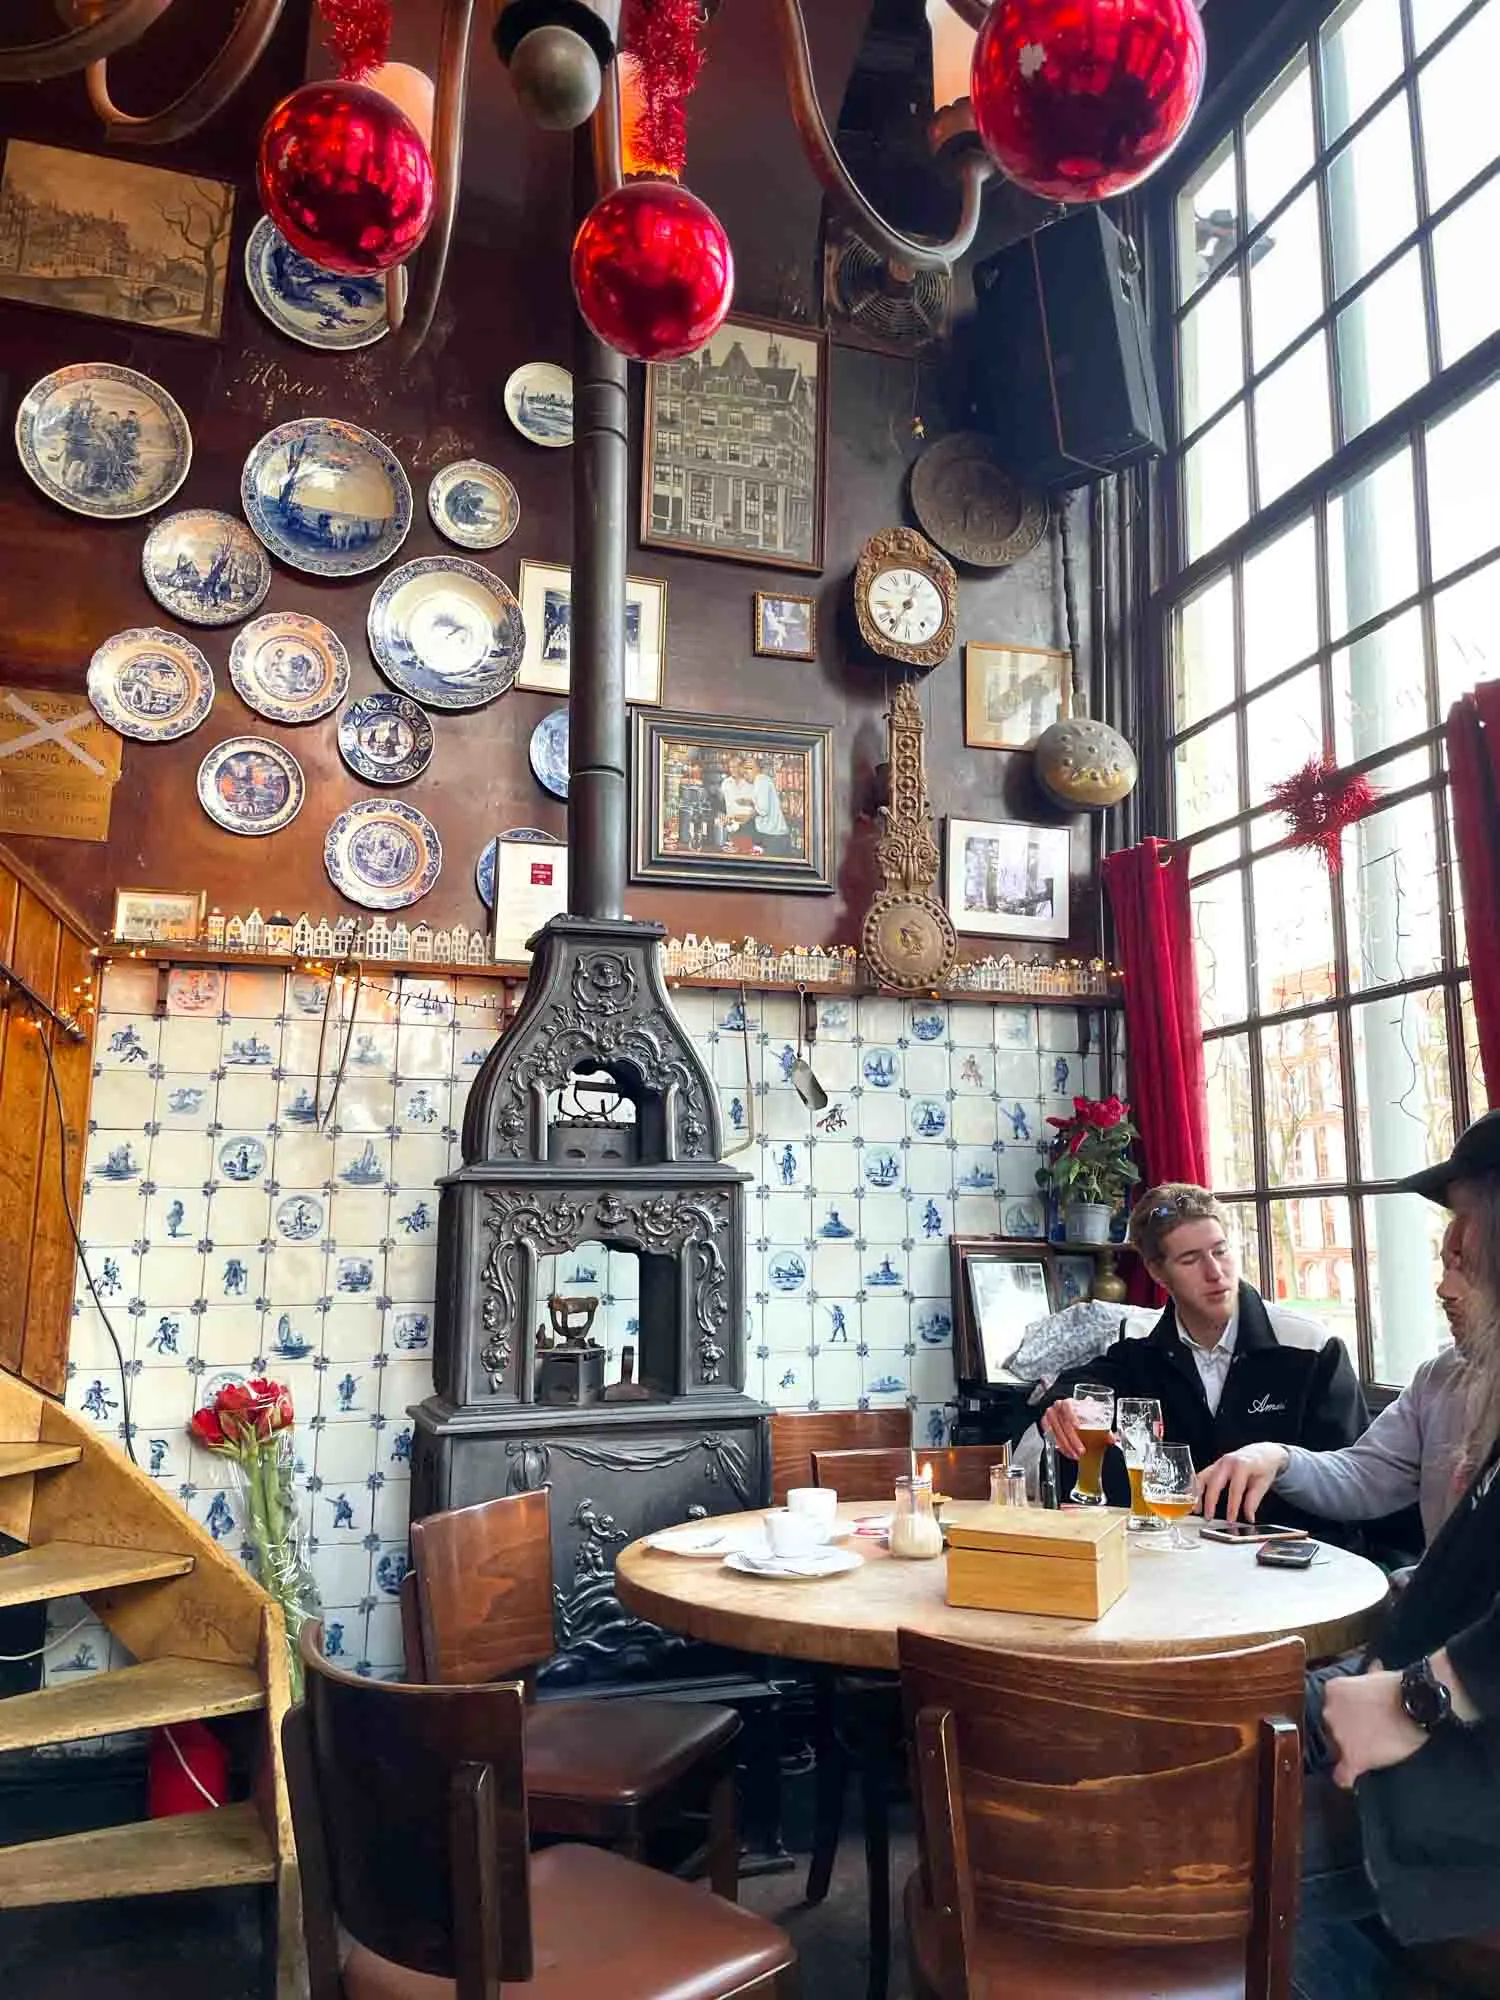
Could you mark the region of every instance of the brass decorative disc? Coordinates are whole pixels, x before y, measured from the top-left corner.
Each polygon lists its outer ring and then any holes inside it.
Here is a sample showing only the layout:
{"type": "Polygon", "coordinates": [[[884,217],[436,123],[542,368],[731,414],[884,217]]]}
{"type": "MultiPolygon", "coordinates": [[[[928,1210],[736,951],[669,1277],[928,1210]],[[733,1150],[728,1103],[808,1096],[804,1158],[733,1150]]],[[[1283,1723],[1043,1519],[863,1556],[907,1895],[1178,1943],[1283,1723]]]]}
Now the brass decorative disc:
{"type": "Polygon", "coordinates": [[[980,432],[961,432],[940,439],[917,459],[911,474],[911,504],[918,521],[929,538],[955,560],[976,568],[999,568],[1033,551],[1046,532],[1049,514],[1047,498],[1022,486],[996,459],[994,441],[980,432]]]}
{"type": "Polygon", "coordinates": [[[868,910],[861,932],[861,950],[866,961],[883,984],[902,991],[917,991],[943,984],[956,959],[958,946],[956,932],[943,906],[930,896],[896,890],[879,895],[868,910]]]}

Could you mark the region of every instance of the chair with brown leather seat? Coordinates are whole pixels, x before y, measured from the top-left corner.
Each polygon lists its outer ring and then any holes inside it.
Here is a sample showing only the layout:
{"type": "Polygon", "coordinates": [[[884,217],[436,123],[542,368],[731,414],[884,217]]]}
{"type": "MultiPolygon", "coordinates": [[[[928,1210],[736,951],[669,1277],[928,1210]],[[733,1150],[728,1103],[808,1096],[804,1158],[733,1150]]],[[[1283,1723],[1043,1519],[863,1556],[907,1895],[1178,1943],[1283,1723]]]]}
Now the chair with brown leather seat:
{"type": "MultiPolygon", "coordinates": [[[[910,1476],[911,1456],[910,1448],[814,1450],[812,1458],[815,1485],[835,1488],[841,1500],[892,1502],[896,1479],[910,1476]]],[[[963,1446],[919,1451],[918,1466],[931,1467],[934,1493],[957,1501],[988,1501],[990,1468],[1005,1462],[1004,1448],[995,1446],[963,1446]]]]}
{"type": "MultiPolygon", "coordinates": [[[[531,1830],[541,1835],[605,1842],[641,1859],[649,1834],[697,1809],[708,1812],[707,1871],[716,1893],[734,1901],[739,1873],[734,1754],[741,1721],[734,1710],[718,1704],[645,1699],[528,1701],[525,1728],[531,1830]]],[[[412,1569],[403,1581],[401,1605],[408,1680],[463,1686],[516,1677],[529,1682],[531,1669],[555,1651],[548,1494],[539,1490],[420,1518],[411,1524],[412,1569]]]]}
{"type": "Polygon", "coordinates": [[[1295,1638],[1229,1653],[1137,1660],[1030,1656],[900,1632],[902,1696],[915,1767],[920,1864],[907,1885],[906,1906],[914,1982],[920,2000],[1085,2000],[1284,2000],[1289,1993],[1301,1845],[1303,1644],[1295,1638]]]}
{"type": "Polygon", "coordinates": [[[311,2000],[500,2000],[501,1993],[536,2000],[793,2000],[797,1987],[795,1950],[779,1928],[711,1893],[602,1849],[563,1843],[529,1857],[524,1740],[525,1690],[515,1682],[474,1687],[394,1684],[361,1678],[332,1666],[321,1652],[321,1627],[312,1623],[301,1634],[307,1698],[284,1718],[283,1742],[300,1874],[311,2000]],[[340,1954],[340,1926],[353,1944],[340,1954]]]}
{"type": "Polygon", "coordinates": [[[869,1448],[905,1448],[910,1440],[912,1418],[903,1407],[875,1410],[773,1411],[770,1421],[771,1505],[784,1505],[789,1489],[814,1485],[813,1452],[869,1448]]]}

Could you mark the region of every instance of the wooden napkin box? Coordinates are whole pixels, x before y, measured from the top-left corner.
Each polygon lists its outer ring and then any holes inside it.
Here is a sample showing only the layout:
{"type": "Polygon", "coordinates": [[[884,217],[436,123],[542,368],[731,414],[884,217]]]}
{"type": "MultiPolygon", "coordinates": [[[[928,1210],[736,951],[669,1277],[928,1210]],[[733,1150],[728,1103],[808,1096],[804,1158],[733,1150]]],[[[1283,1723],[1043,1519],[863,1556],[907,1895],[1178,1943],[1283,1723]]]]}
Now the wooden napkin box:
{"type": "Polygon", "coordinates": [[[1060,1511],[987,1507],[970,1512],[947,1528],[947,1602],[957,1607],[1091,1619],[1100,1618],[1123,1594],[1128,1584],[1127,1514],[1115,1509],[1060,1511]]]}

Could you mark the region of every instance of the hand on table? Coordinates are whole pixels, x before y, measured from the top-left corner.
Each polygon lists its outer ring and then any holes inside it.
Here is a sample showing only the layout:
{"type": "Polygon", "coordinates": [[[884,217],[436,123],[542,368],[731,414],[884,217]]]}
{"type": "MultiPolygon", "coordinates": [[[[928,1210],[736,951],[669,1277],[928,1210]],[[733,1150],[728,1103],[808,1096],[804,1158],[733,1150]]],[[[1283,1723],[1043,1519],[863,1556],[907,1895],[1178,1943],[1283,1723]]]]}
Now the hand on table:
{"type": "Polygon", "coordinates": [[[1349,1790],[1365,1773],[1398,1765],[1424,1746],[1428,1736],[1406,1714],[1400,1699],[1401,1675],[1392,1671],[1380,1670],[1328,1680],[1323,1692],[1323,1721],[1340,1758],[1332,1774],[1337,1785],[1349,1790]]]}
{"type": "Polygon", "coordinates": [[[1064,1399],[1047,1406],[1041,1421],[1041,1430],[1052,1439],[1058,1450],[1071,1459],[1082,1460],[1087,1449],[1081,1434],[1078,1421],[1079,1404],[1074,1399],[1064,1399]]]}
{"type": "Polygon", "coordinates": [[[1227,1496],[1224,1518],[1230,1521],[1256,1519],[1260,1504],[1289,1462],[1289,1455],[1282,1445],[1271,1443],[1256,1443],[1225,1454],[1198,1476],[1200,1506],[1204,1519],[1214,1518],[1221,1495],[1227,1496]]]}

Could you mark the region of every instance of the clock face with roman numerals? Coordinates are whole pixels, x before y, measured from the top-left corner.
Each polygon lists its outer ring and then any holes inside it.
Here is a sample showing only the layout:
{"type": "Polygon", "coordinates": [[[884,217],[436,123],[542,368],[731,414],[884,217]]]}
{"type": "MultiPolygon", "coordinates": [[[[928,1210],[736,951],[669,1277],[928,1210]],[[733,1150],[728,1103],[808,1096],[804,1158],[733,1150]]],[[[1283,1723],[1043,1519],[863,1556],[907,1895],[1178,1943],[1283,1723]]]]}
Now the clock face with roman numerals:
{"type": "Polygon", "coordinates": [[[854,574],[854,602],[860,641],[874,658],[897,661],[908,667],[932,669],[948,656],[956,640],[957,576],[948,560],[918,531],[902,526],[875,533],[864,544],[854,574]]]}
{"type": "Polygon", "coordinates": [[[941,593],[930,577],[914,568],[899,566],[882,570],[871,582],[868,599],[869,614],[880,633],[902,645],[920,645],[933,638],[944,622],[945,607],[941,593]]]}

